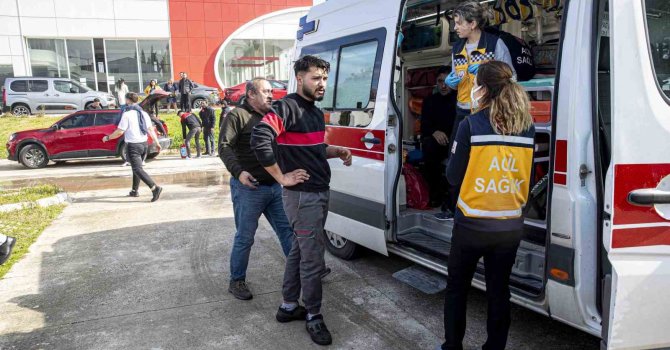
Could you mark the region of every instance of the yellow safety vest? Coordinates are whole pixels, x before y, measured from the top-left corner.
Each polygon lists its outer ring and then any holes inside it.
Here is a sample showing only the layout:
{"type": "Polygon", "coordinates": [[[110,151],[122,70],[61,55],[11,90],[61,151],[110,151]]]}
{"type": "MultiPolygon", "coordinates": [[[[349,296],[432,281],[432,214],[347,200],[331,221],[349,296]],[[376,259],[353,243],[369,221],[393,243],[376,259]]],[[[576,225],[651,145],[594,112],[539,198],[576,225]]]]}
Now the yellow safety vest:
{"type": "Polygon", "coordinates": [[[482,32],[480,40],[477,49],[471,52],[467,52],[465,40],[461,40],[454,47],[454,56],[452,64],[457,75],[462,78],[457,88],[458,89],[457,100],[460,104],[470,104],[471,100],[469,95],[474,84],[475,75],[469,73],[468,67],[473,64],[480,64],[488,61],[495,60],[495,48],[497,43],[498,37],[482,32]]]}

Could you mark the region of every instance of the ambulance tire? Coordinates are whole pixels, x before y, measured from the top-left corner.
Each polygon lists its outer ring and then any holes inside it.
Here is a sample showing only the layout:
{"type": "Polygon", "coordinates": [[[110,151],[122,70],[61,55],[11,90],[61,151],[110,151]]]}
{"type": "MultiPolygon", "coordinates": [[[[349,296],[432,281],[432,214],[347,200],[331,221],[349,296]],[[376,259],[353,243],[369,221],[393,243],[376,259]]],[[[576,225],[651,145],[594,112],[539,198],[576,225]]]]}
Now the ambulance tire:
{"type": "Polygon", "coordinates": [[[327,250],[333,255],[341,259],[346,260],[351,260],[358,257],[359,253],[361,250],[359,246],[355,243],[347,239],[329,231],[324,230],[324,239],[327,250]]]}

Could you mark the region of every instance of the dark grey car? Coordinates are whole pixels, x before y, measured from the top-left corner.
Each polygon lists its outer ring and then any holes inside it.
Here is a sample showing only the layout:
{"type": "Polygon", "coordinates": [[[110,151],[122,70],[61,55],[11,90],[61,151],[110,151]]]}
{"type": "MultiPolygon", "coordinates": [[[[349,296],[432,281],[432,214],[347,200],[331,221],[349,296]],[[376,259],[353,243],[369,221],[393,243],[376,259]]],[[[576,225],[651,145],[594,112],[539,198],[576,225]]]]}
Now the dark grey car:
{"type": "MultiPolygon", "coordinates": [[[[217,88],[206,86],[193,81],[194,87],[189,97],[189,101],[193,109],[199,109],[203,101],[207,101],[210,105],[218,103],[219,99],[219,91],[217,88]]],[[[162,99],[160,102],[160,109],[166,108],[167,104],[167,99],[162,99]]],[[[177,91],[176,96],[177,105],[178,103],[179,105],[180,95],[177,91]]],[[[162,89],[166,83],[166,82],[163,82],[158,84],[162,89]]],[[[140,94],[140,96],[145,96],[144,94],[140,94]]],[[[175,82],[176,85],[179,82],[175,82]]]]}

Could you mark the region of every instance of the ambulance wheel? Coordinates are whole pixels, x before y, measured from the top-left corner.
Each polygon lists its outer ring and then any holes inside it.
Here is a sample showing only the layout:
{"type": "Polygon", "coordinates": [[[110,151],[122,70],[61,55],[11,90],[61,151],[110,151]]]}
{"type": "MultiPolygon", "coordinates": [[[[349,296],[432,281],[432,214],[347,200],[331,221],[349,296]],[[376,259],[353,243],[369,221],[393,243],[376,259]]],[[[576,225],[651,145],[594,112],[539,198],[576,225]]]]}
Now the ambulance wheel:
{"type": "Polygon", "coordinates": [[[359,248],[357,244],[348,240],[347,239],[332,232],[326,230],[324,231],[325,235],[326,247],[330,253],[339,258],[345,260],[350,260],[355,258],[358,254],[359,248]]]}

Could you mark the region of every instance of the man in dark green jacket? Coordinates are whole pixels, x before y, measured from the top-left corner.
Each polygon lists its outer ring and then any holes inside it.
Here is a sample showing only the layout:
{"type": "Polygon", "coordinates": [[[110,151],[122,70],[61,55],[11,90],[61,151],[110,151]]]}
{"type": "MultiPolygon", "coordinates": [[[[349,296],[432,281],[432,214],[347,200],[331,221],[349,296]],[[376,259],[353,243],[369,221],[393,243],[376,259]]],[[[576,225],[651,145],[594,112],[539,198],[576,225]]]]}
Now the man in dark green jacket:
{"type": "Polygon", "coordinates": [[[230,182],[236,228],[236,233],[230,259],[230,269],[231,273],[229,290],[237,299],[250,300],[253,296],[246,283],[246,273],[250,252],[260,216],[264,215],[276,232],[285,255],[288,255],[293,243],[293,231],[284,211],[282,199],[282,188],[258,161],[250,145],[252,130],[270,109],[272,100],[272,88],[269,82],[261,77],[250,81],[246,87],[246,99],[244,104],[231,111],[223,121],[219,138],[219,155],[232,177],[230,182]]]}

